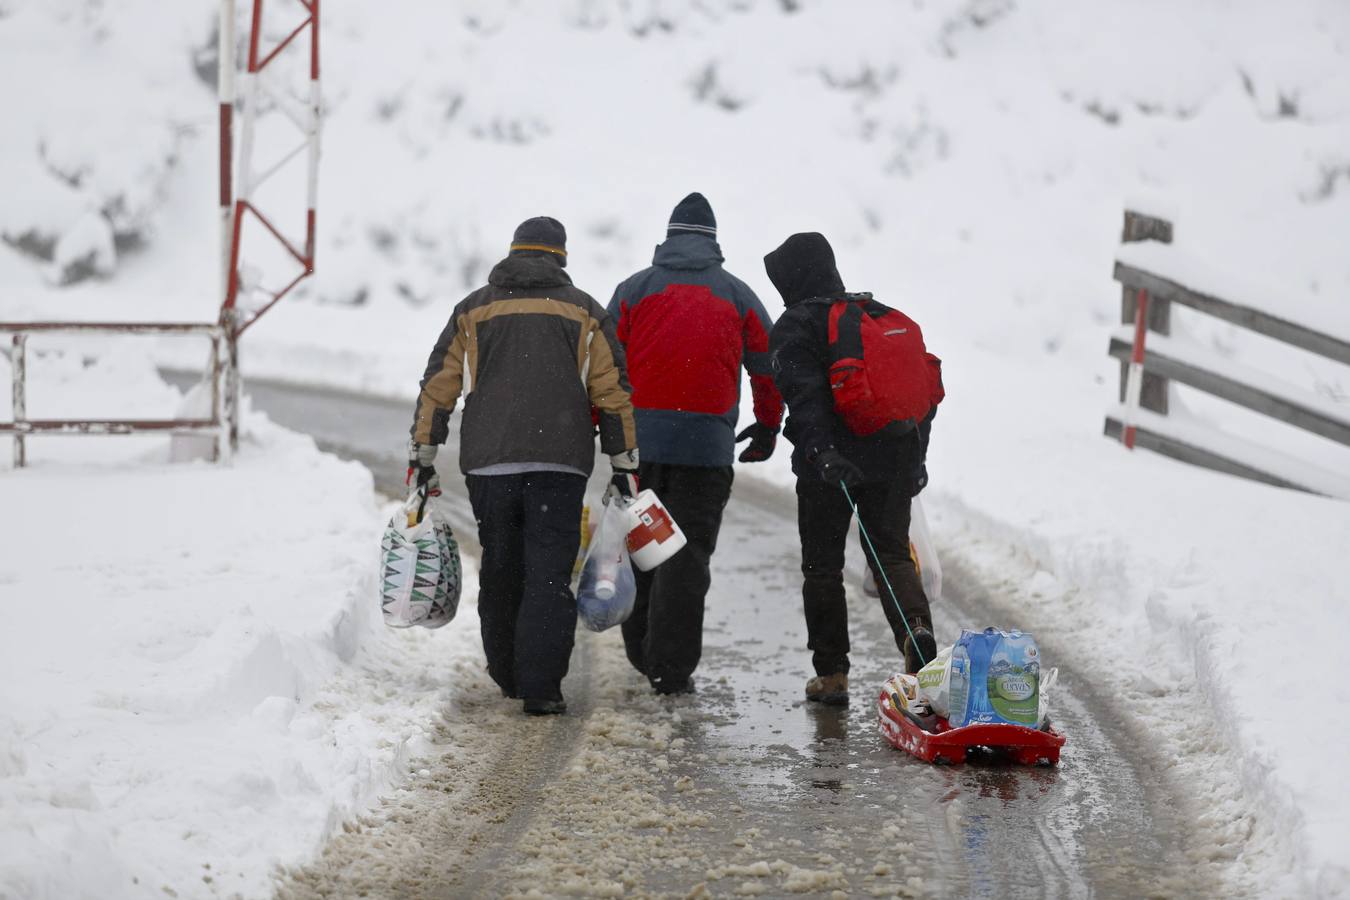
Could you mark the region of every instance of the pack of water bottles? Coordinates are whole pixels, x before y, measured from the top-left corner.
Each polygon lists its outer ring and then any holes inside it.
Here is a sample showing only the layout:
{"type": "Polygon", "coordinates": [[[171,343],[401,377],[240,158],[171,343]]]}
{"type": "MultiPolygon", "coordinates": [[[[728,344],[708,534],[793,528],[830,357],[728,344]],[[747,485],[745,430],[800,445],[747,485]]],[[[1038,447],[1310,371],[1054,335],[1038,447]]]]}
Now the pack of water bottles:
{"type": "Polygon", "coordinates": [[[579,618],[589,630],[599,632],[624,622],[632,613],[636,595],[636,583],[628,548],[628,535],[631,525],[631,518],[626,508],[618,501],[606,505],[590,541],[582,565],[576,595],[579,618]]]}
{"type": "Polygon", "coordinates": [[[917,673],[916,702],[927,706],[954,728],[977,723],[1010,724],[1040,729],[1048,714],[1047,692],[1057,679],[1058,670],[1052,668],[1043,673],[1040,652],[1034,637],[1027,633],[989,628],[979,632],[963,630],[954,645],[943,649],[917,673]]]}

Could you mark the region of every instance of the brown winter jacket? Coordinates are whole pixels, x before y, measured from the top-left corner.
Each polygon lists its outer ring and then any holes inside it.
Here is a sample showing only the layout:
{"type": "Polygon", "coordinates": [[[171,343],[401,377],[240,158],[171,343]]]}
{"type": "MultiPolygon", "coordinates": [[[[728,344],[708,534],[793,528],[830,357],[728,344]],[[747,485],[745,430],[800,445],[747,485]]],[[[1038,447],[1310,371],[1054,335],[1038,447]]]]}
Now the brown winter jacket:
{"type": "Polygon", "coordinates": [[[454,309],[429,358],[421,386],[412,433],[417,443],[444,444],[449,420],[461,391],[466,392],[460,443],[460,469],[465,472],[503,463],[551,463],[591,472],[594,458],[592,405],[598,410],[601,448],[611,456],[637,447],[636,429],[623,349],[616,337],[614,322],[595,300],[575,286],[552,255],[514,253],[495,265],[485,286],[468,295],[454,309]]]}

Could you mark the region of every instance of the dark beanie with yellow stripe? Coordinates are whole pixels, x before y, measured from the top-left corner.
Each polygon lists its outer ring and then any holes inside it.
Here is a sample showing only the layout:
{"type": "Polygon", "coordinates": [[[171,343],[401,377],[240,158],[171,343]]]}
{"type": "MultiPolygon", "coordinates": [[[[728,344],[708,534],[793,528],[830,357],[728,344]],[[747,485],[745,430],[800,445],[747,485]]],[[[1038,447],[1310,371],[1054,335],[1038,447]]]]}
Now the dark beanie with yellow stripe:
{"type": "Polygon", "coordinates": [[[512,254],[531,254],[536,253],[555,255],[560,265],[566,266],[566,233],[563,225],[553,217],[541,216],[528,219],[520,224],[515,230],[510,248],[512,254]]]}

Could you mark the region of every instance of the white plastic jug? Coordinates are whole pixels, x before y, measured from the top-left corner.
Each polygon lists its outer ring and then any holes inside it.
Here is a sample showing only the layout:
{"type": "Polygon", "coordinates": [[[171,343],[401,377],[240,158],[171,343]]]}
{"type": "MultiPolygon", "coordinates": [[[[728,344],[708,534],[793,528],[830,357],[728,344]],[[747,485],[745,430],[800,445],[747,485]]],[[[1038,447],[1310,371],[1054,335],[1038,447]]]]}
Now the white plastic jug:
{"type": "Polygon", "coordinates": [[[633,564],[643,571],[649,571],[667,560],[687,544],[687,539],[667,510],[661,504],[654,491],[648,489],[640,491],[636,498],[626,507],[631,523],[627,538],[627,546],[633,564]]]}

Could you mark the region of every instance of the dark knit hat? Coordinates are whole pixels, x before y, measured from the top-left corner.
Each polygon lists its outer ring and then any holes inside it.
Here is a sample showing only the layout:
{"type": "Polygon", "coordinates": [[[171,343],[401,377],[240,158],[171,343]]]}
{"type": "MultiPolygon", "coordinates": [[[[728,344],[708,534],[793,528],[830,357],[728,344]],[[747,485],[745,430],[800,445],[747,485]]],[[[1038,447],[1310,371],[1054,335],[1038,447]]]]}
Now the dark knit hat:
{"type": "Polygon", "coordinates": [[[687,232],[701,234],[716,239],[716,221],[710,205],[702,194],[695,192],[688,195],[674,208],[668,224],[667,237],[671,237],[680,232],[687,232]]]}
{"type": "Polygon", "coordinates": [[[555,254],[564,266],[566,262],[566,233],[563,225],[553,217],[541,216],[528,219],[520,224],[515,230],[510,248],[510,252],[541,252],[555,254]]]}

